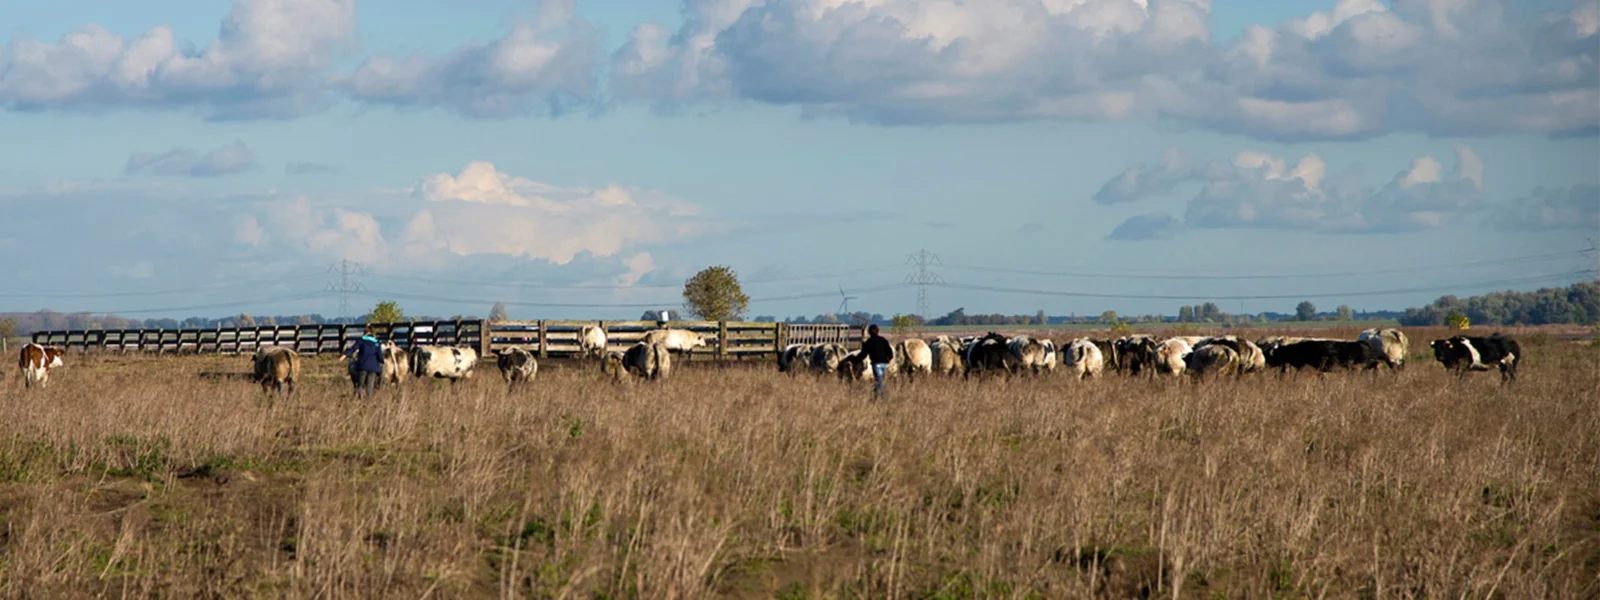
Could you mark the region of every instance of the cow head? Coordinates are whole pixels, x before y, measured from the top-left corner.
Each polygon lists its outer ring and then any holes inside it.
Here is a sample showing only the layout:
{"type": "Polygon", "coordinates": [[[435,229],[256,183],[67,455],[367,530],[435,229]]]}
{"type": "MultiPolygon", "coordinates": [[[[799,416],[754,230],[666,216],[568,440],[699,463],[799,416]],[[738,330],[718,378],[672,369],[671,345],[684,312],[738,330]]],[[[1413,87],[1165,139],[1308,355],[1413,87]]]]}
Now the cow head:
{"type": "Polygon", "coordinates": [[[58,348],[45,348],[45,363],[51,368],[63,367],[64,365],[62,358],[64,354],[64,349],[58,348]]]}
{"type": "Polygon", "coordinates": [[[1458,362],[1467,358],[1471,355],[1457,338],[1446,338],[1432,341],[1430,345],[1437,361],[1448,367],[1452,367],[1458,362]]]}

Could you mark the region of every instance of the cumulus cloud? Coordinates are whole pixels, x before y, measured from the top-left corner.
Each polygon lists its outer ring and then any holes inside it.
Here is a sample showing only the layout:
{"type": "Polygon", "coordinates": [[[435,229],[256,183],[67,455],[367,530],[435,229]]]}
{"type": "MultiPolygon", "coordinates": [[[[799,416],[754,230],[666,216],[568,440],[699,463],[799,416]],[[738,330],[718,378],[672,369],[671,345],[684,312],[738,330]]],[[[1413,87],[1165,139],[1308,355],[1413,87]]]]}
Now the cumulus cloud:
{"type": "Polygon", "coordinates": [[[1441,227],[1483,208],[1483,162],[1468,146],[1457,146],[1455,167],[1448,169],[1434,157],[1419,157],[1379,189],[1364,185],[1353,171],[1330,179],[1326,163],[1316,154],[1306,154],[1291,165],[1287,159],[1255,151],[1240,152],[1227,161],[1213,161],[1204,165],[1185,164],[1183,168],[1144,165],[1132,168],[1109,180],[1094,200],[1104,204],[1108,188],[1117,202],[1136,202],[1187,183],[1199,186],[1199,192],[1188,201],[1182,220],[1164,215],[1146,215],[1127,220],[1111,234],[1110,239],[1130,240],[1167,238],[1184,228],[1258,228],[1357,233],[1377,233],[1411,231],[1441,227]],[[1148,181],[1142,178],[1148,170],[1158,174],[1148,181]]]}
{"type": "Polygon", "coordinates": [[[201,154],[191,149],[177,148],[161,153],[139,152],[131,154],[126,163],[124,171],[125,175],[135,175],[147,172],[154,175],[196,177],[211,177],[248,171],[256,166],[256,156],[241,140],[201,154]]]}
{"type": "Polygon", "coordinates": [[[1504,231],[1542,231],[1562,229],[1582,230],[1592,232],[1600,231],[1600,185],[1582,184],[1564,188],[1537,188],[1529,196],[1518,199],[1494,213],[1487,221],[1492,227],[1504,231]]]}
{"type": "Polygon", "coordinates": [[[338,85],[349,97],[368,103],[403,107],[440,108],[474,117],[499,118],[534,113],[558,114],[597,103],[597,71],[602,61],[600,30],[572,13],[572,0],[551,0],[543,3],[537,16],[512,26],[503,36],[491,42],[464,46],[440,56],[414,54],[403,58],[383,53],[366,58],[353,73],[340,79],[338,85]]]}
{"type": "MultiPolygon", "coordinates": [[[[448,256],[498,255],[565,265],[581,255],[608,257],[649,246],[671,243],[722,230],[721,226],[702,218],[698,207],[657,193],[614,185],[598,188],[567,188],[505,174],[488,162],[472,162],[457,174],[441,173],[425,177],[404,196],[370,204],[364,209],[354,206],[329,206],[303,197],[287,202],[275,200],[261,218],[266,230],[259,233],[241,225],[236,241],[245,245],[270,236],[314,255],[349,258],[372,264],[437,262],[448,256]]],[[[655,268],[649,252],[635,252],[623,261],[633,282],[655,268]]]]}
{"type": "Polygon", "coordinates": [[[623,260],[622,265],[628,270],[612,279],[612,284],[621,287],[630,287],[639,282],[642,278],[655,270],[656,265],[651,254],[647,252],[640,252],[623,260]]]}
{"type": "Polygon", "coordinates": [[[637,26],[610,59],[611,87],[618,98],[668,105],[735,99],[802,107],[806,113],[881,123],[921,123],[1045,119],[1124,119],[1165,120],[1277,140],[1362,138],[1403,130],[1438,135],[1531,132],[1561,135],[1595,131],[1600,124],[1600,1],[1580,0],[1559,11],[1509,6],[1501,0],[1384,3],[1377,0],[1340,0],[1331,8],[1273,26],[1250,26],[1236,42],[1213,44],[1206,0],[1017,0],[1005,2],[878,0],[868,2],[713,0],[687,0],[683,25],[675,31],[650,23],[637,26]]]}
{"type": "Polygon", "coordinates": [[[171,27],[158,26],[129,41],[97,25],[86,25],[68,33],[54,43],[15,37],[0,50],[0,106],[16,110],[100,110],[119,107],[184,108],[215,119],[292,117],[324,106],[326,99],[320,77],[339,52],[355,44],[355,0],[236,0],[222,23],[217,39],[198,51],[177,40],[171,27]]]}
{"type": "Polygon", "coordinates": [[[1170,214],[1164,213],[1154,213],[1131,217],[1120,224],[1107,236],[1107,240],[1132,241],[1170,239],[1182,229],[1182,223],[1170,214]]]}
{"type": "Polygon", "coordinates": [[[315,162],[298,161],[286,164],[285,169],[285,175],[294,176],[307,176],[331,174],[339,172],[340,168],[338,166],[319,163],[315,162]]]}

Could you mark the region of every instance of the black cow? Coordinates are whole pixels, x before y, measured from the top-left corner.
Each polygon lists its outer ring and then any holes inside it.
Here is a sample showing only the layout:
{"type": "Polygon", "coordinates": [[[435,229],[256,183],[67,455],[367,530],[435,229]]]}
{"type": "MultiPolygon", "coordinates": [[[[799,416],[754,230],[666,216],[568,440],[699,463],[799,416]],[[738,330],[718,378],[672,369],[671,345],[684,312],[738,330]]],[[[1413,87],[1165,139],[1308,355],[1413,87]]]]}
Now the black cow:
{"type": "Polygon", "coordinates": [[[975,370],[980,372],[998,370],[1004,370],[1006,357],[1009,352],[1007,338],[995,332],[989,332],[983,337],[974,341],[967,349],[967,356],[966,367],[962,377],[966,378],[975,370]]]}
{"type": "Polygon", "coordinates": [[[1436,359],[1448,370],[1456,371],[1458,375],[1464,376],[1467,371],[1488,371],[1491,364],[1498,365],[1503,383],[1516,380],[1516,370],[1522,355],[1519,344],[1513,339],[1500,333],[1485,337],[1461,336],[1435,340],[1431,343],[1436,359]]]}
{"type": "Polygon", "coordinates": [[[1263,349],[1268,367],[1278,367],[1284,373],[1290,366],[1298,369],[1310,367],[1326,372],[1339,368],[1349,368],[1376,369],[1383,358],[1366,342],[1328,340],[1307,340],[1263,349]]]}
{"type": "Polygon", "coordinates": [[[1103,359],[1103,366],[1108,369],[1114,371],[1121,371],[1122,369],[1120,358],[1116,348],[1116,342],[1112,340],[1089,339],[1101,352],[1103,359]]]}
{"type": "Polygon", "coordinates": [[[1155,359],[1156,341],[1148,335],[1132,335],[1115,340],[1112,344],[1114,350],[1111,354],[1115,357],[1114,361],[1119,371],[1124,370],[1133,375],[1138,375],[1147,368],[1153,366],[1155,359]]]}

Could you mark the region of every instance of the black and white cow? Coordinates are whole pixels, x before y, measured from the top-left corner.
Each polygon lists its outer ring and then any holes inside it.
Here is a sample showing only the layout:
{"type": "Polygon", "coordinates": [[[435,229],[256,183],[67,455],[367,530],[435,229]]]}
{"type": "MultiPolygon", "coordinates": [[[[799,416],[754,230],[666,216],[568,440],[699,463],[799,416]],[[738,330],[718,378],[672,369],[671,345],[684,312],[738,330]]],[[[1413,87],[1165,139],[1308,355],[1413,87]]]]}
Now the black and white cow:
{"type": "Polygon", "coordinates": [[[1490,369],[1489,365],[1497,365],[1502,375],[1502,383],[1516,380],[1516,370],[1522,355],[1519,344],[1513,339],[1500,333],[1486,337],[1459,336],[1435,340],[1431,343],[1436,359],[1446,368],[1464,376],[1467,371],[1486,371],[1490,369]]]}
{"type": "Polygon", "coordinates": [[[1376,369],[1383,359],[1373,347],[1365,342],[1333,340],[1307,340],[1274,347],[1263,348],[1267,366],[1286,371],[1291,367],[1298,369],[1313,368],[1322,371],[1331,371],[1335,369],[1376,369]]]}

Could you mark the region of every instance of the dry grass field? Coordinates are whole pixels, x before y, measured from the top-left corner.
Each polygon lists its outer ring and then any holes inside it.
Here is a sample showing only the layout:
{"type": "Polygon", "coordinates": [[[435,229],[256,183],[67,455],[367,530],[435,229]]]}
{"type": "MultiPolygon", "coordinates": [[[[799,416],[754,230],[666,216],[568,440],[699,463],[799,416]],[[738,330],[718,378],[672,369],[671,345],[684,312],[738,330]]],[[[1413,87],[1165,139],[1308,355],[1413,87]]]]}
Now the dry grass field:
{"type": "MultiPolygon", "coordinates": [[[[462,386],[415,381],[365,402],[353,399],[332,359],[312,359],[299,397],[270,404],[249,382],[214,374],[246,372],[246,357],[71,356],[46,389],[26,392],[9,357],[0,386],[0,596],[709,598],[1124,598],[1600,598],[1600,349],[1523,331],[1524,361],[1519,383],[1503,388],[1491,372],[1456,381],[1425,356],[1399,374],[1260,376],[1218,381],[1042,378],[896,381],[889,402],[867,402],[868,387],[760,369],[692,364],[660,383],[615,385],[579,365],[545,364],[534,386],[508,394],[490,365],[462,386]]],[[[1412,331],[1413,353],[1421,355],[1435,332],[1412,331]]]]}

